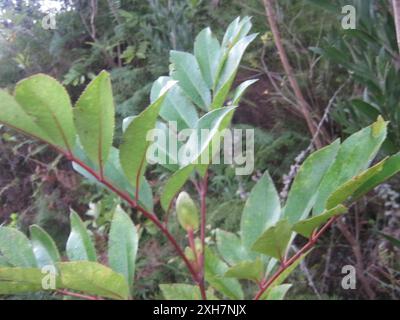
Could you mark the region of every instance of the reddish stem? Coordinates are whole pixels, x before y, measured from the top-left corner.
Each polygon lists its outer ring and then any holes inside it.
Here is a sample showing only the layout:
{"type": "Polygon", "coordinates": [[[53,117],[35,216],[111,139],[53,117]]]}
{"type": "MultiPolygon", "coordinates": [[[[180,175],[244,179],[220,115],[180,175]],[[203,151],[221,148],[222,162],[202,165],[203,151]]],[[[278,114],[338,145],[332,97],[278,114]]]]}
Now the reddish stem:
{"type": "Polygon", "coordinates": [[[71,154],[65,154],[68,159],[76,163],[87,171],[100,182],[128,203],[131,207],[136,209],[140,211],[143,215],[154,223],[167,238],[171,243],[179,255],[183,260],[192,276],[194,281],[201,287],[200,283],[200,279],[197,274],[192,265],[175,239],[169,231],[158,218],[155,214],[149,212],[138,204],[136,200],[131,198],[129,194],[119,189],[102,177],[94,170],[82,161],[71,154]]]}
{"type": "Polygon", "coordinates": [[[200,185],[199,192],[200,190],[201,211],[201,215],[200,232],[202,252],[201,251],[200,259],[199,268],[200,266],[199,277],[200,282],[199,284],[203,299],[206,300],[205,281],[205,253],[205,242],[206,220],[206,198],[208,186],[208,171],[206,171],[204,178],[200,185]]]}
{"type": "Polygon", "coordinates": [[[103,300],[102,298],[94,296],[80,294],[78,293],[72,292],[62,289],[58,290],[55,291],[58,293],[59,293],[63,295],[67,295],[73,297],[79,298],[87,300],[103,300]]]}
{"type": "Polygon", "coordinates": [[[259,300],[262,295],[277,279],[284,271],[299,259],[316,244],[317,241],[321,236],[338,218],[338,216],[332,218],[317,232],[313,232],[313,234],[307,243],[294,255],[290,258],[284,260],[277,271],[268,280],[264,279],[261,283],[259,291],[255,294],[254,300],[259,300]]]}

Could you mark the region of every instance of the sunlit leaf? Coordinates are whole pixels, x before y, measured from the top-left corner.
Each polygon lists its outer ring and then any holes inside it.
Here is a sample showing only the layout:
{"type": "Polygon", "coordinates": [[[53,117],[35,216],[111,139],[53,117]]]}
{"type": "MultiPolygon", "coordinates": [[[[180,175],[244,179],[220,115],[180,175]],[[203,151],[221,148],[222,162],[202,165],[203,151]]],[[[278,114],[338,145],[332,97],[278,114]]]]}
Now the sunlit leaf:
{"type": "Polygon", "coordinates": [[[76,134],[73,119],[72,108],[69,96],[64,87],[55,79],[43,74],[38,74],[20,81],[17,85],[15,91],[15,99],[24,110],[28,114],[32,117],[41,130],[44,131],[52,143],[68,151],[72,151],[76,140],[76,134]]]}
{"type": "Polygon", "coordinates": [[[57,264],[57,267],[60,272],[60,278],[61,284],[58,286],[66,289],[78,291],[93,295],[96,295],[113,299],[128,299],[129,295],[129,288],[123,275],[115,272],[109,268],[96,262],[82,261],[75,261],[73,262],[62,262],[57,264]]]}

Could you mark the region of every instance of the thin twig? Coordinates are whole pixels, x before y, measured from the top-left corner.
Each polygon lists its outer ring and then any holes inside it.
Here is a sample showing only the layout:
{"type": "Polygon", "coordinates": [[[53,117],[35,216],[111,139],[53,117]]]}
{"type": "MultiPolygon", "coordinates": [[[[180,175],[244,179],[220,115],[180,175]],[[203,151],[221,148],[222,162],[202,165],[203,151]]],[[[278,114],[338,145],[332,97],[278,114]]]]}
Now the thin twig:
{"type": "Polygon", "coordinates": [[[278,279],[281,274],[297,261],[305,254],[315,245],[318,240],[324,233],[338,218],[337,216],[331,218],[318,232],[314,232],[308,242],[295,254],[289,259],[285,258],[282,262],[278,270],[268,279],[265,278],[261,283],[260,288],[256,294],[253,300],[259,300],[265,291],[278,279]]]}
{"type": "Polygon", "coordinates": [[[201,183],[200,187],[201,215],[200,231],[201,243],[202,251],[200,257],[200,266],[199,279],[200,283],[199,284],[203,300],[207,299],[206,295],[205,284],[205,251],[206,247],[205,242],[206,218],[206,198],[208,186],[208,171],[206,171],[205,175],[201,183]]]}
{"type": "MultiPolygon", "coordinates": [[[[303,258],[300,263],[300,267],[307,279],[308,284],[314,292],[318,299],[322,301],[322,297],[318,290],[316,286],[312,275],[306,264],[305,260],[303,258]]],[[[294,245],[292,245],[292,248],[297,252],[299,249],[294,245]]]]}
{"type": "MultiPolygon", "coordinates": [[[[284,69],[288,77],[290,84],[298,102],[300,110],[307,124],[309,130],[313,137],[317,132],[317,126],[312,116],[312,111],[310,106],[305,99],[298,83],[294,75],[294,73],[283,45],[279,29],[277,23],[276,18],[276,14],[273,5],[273,0],[263,0],[268,22],[270,26],[279,55],[284,69]]],[[[323,142],[317,135],[315,139],[312,139],[318,149],[323,146],[323,142]]]]}
{"type": "Polygon", "coordinates": [[[59,289],[55,291],[60,294],[69,296],[83,299],[88,300],[104,300],[103,298],[94,296],[86,295],[77,293],[62,289],[59,289]]]}

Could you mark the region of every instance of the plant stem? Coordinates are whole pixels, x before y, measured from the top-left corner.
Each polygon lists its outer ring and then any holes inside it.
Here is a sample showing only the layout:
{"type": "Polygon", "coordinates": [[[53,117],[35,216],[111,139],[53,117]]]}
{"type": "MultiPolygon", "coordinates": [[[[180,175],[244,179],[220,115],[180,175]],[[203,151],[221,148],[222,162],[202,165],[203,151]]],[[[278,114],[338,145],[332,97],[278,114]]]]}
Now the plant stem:
{"type": "Polygon", "coordinates": [[[278,278],[284,271],[299,259],[313,247],[321,236],[338,218],[338,216],[331,218],[318,232],[314,232],[309,240],[297,253],[290,258],[284,260],[277,271],[268,280],[266,279],[263,280],[258,291],[254,297],[254,300],[259,300],[262,295],[278,278]]]}
{"type": "Polygon", "coordinates": [[[59,293],[63,295],[67,295],[73,297],[79,298],[87,300],[103,300],[102,298],[94,296],[80,294],[78,293],[72,292],[62,289],[58,290],[55,291],[58,293],[59,293]]]}
{"type": "Polygon", "coordinates": [[[166,236],[169,241],[173,246],[186,265],[194,280],[198,285],[201,292],[204,285],[200,283],[202,283],[201,279],[184,253],[184,252],[174,237],[169,231],[166,226],[162,223],[154,213],[151,213],[137,203],[136,199],[132,199],[129,194],[119,189],[111,183],[105,179],[100,176],[97,172],[82,161],[71,154],[67,154],[64,152],[65,156],[70,160],[76,163],[80,166],[87,171],[101,183],[124,200],[133,208],[139,211],[147,218],[159,228],[162,233],[166,236]]]}
{"type": "MultiPolygon", "coordinates": [[[[283,45],[279,29],[277,23],[276,18],[276,14],[273,5],[273,0],[263,0],[268,22],[270,26],[278,52],[281,61],[286,74],[288,78],[293,91],[299,104],[299,109],[303,116],[306,121],[308,128],[313,137],[317,131],[317,126],[313,118],[311,113],[312,111],[310,106],[305,99],[298,83],[294,75],[294,73],[283,45]]],[[[315,144],[318,149],[322,147],[323,143],[318,136],[315,140],[315,144]]]]}
{"type": "Polygon", "coordinates": [[[202,287],[200,288],[202,297],[205,301],[207,299],[206,295],[205,286],[205,243],[206,219],[206,198],[208,186],[208,169],[205,174],[204,178],[200,185],[200,195],[201,211],[200,209],[201,217],[200,229],[201,245],[202,251],[200,257],[200,263],[199,268],[200,266],[199,277],[200,283],[198,284],[202,287]]]}

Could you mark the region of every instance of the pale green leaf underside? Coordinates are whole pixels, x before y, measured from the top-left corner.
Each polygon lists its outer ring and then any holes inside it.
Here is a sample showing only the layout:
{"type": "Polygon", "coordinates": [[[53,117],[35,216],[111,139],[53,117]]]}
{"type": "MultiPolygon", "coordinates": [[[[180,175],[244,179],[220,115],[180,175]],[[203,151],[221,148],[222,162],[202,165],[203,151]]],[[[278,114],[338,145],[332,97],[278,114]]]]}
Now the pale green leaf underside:
{"type": "Polygon", "coordinates": [[[132,287],[134,278],[136,256],[138,248],[138,237],[136,228],[129,216],[124,212],[119,205],[114,213],[109,234],[108,251],[108,256],[109,266],[115,271],[123,275],[129,286],[132,287]]]}
{"type": "Polygon", "coordinates": [[[85,226],[80,218],[76,212],[71,211],[70,219],[71,225],[71,230],[66,246],[66,250],[68,258],[72,261],[82,261],[80,260],[89,261],[95,261],[97,260],[95,248],[88,232],[85,226]]]}
{"type": "Polygon", "coordinates": [[[221,50],[219,42],[214,36],[210,28],[204,28],[197,36],[194,45],[194,53],[197,60],[203,77],[209,89],[213,89],[215,84],[217,72],[221,54],[221,50]]]}
{"type": "Polygon", "coordinates": [[[59,252],[56,245],[54,241],[48,233],[39,226],[33,224],[30,228],[30,236],[34,254],[36,258],[39,267],[43,267],[47,265],[54,265],[61,260],[59,252]]]}
{"type": "MultiPolygon", "coordinates": [[[[177,128],[179,131],[185,128],[194,128],[198,120],[197,112],[195,107],[186,96],[178,85],[176,85],[168,92],[162,104],[160,111],[160,116],[166,121],[175,121],[177,125],[177,128]]],[[[153,84],[150,95],[151,103],[155,102],[159,96],[161,91],[165,86],[167,82],[173,80],[169,77],[164,76],[157,79],[153,84]]]]}
{"type": "Polygon", "coordinates": [[[185,93],[197,106],[203,110],[207,111],[211,103],[211,96],[210,91],[201,74],[200,68],[194,55],[186,52],[174,51],[170,51],[170,59],[174,66],[175,70],[172,72],[171,77],[179,82],[179,85],[185,93]]]}

